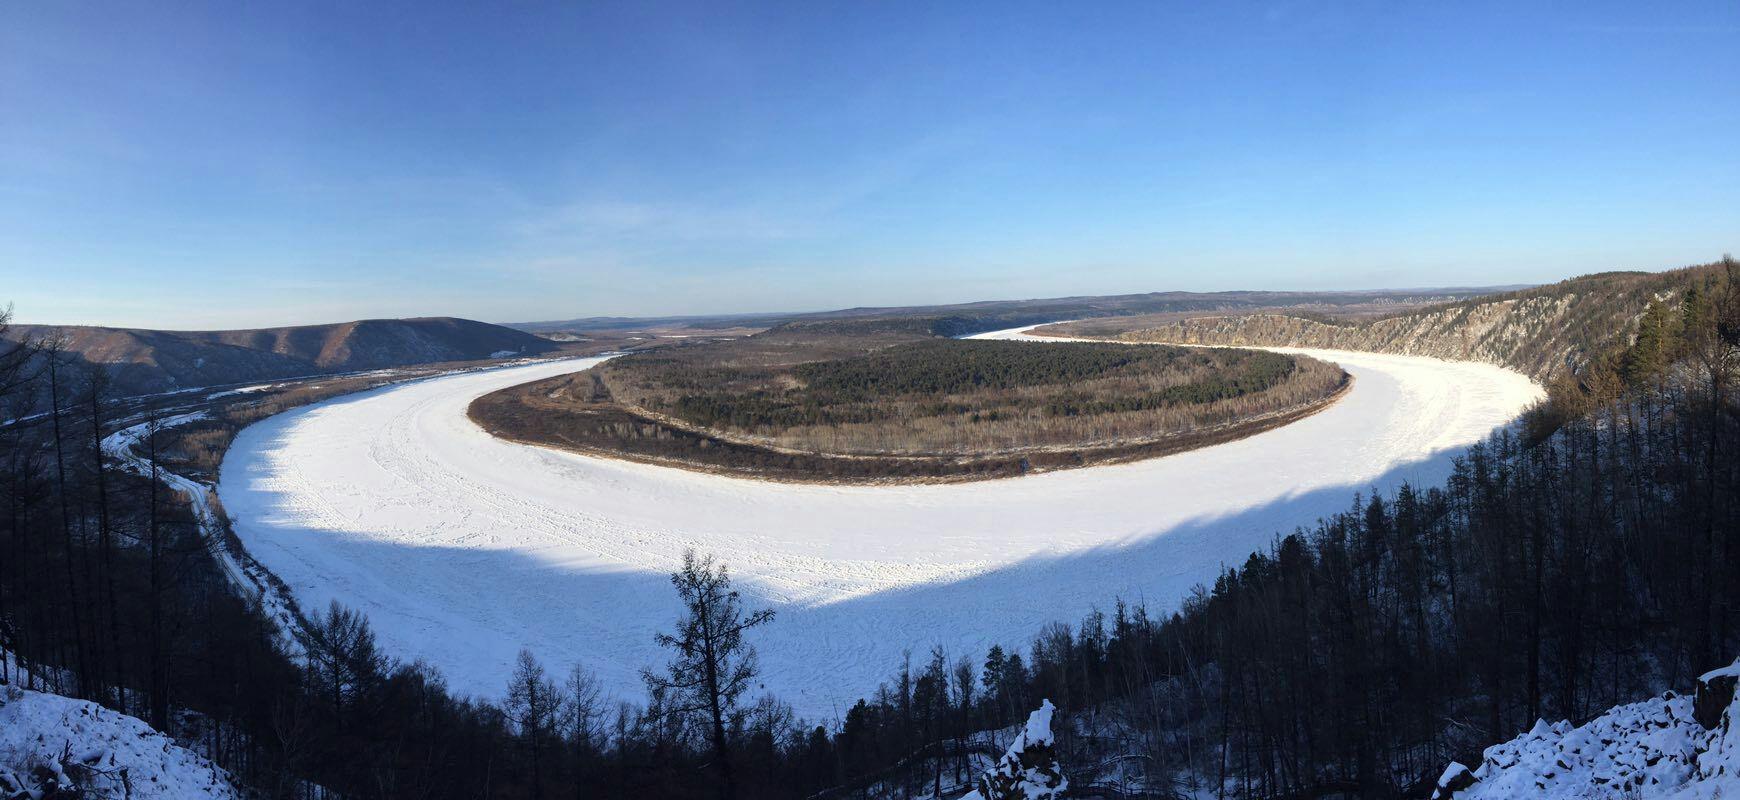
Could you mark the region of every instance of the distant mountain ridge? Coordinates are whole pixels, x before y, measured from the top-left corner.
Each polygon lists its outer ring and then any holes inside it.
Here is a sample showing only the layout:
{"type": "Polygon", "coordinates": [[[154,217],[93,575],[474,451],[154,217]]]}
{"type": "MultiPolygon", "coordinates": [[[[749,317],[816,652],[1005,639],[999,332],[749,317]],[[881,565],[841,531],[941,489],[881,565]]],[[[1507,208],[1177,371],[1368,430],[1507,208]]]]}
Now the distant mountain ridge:
{"type": "Polygon", "coordinates": [[[329,324],[223,331],[180,331],[90,326],[14,325],[7,338],[60,338],[76,361],[102,366],[112,380],[112,393],[122,397],[204,387],[441,362],[483,360],[502,354],[538,355],[564,348],[562,343],[535,334],[632,329],[650,325],[701,331],[729,328],[777,328],[861,324],[876,320],[927,325],[933,335],[957,336],[1001,328],[1059,320],[1179,312],[1231,314],[1291,306],[1367,307],[1375,314],[1390,308],[1454,301],[1491,293],[1494,289],[1442,288],[1327,292],[1236,291],[1203,293],[1179,292],[988,301],[929,306],[861,307],[822,312],[638,318],[614,317],[502,325],[449,317],[374,319],[329,324]]]}
{"type": "MultiPolygon", "coordinates": [[[[1543,381],[1566,371],[1575,371],[1628,340],[1648,304],[1655,301],[1674,303],[1691,280],[1721,267],[1716,263],[1657,273],[1611,272],[1583,276],[1544,286],[1460,300],[1354,321],[1280,312],[1241,315],[1225,313],[1128,327],[1116,337],[1131,341],[1244,346],[1283,346],[1368,351],[1477,361],[1510,367],[1543,381]]],[[[1072,332],[1069,325],[1058,332],[1072,332]]]]}
{"type": "Polygon", "coordinates": [[[510,328],[534,332],[616,330],[655,326],[679,326],[700,330],[739,326],[770,328],[793,323],[819,323],[871,318],[918,317],[954,318],[978,325],[968,333],[1024,324],[1072,318],[1120,316],[1179,311],[1231,311],[1306,304],[1347,305],[1420,304],[1424,302],[1445,302],[1518,288],[1505,287],[1293,292],[1289,291],[1157,292],[1135,294],[982,301],[950,304],[852,308],[813,312],[724,314],[720,315],[645,317],[594,317],[557,321],[503,323],[510,328]]]}
{"type": "Polygon", "coordinates": [[[477,321],[447,317],[403,319],[375,319],[331,324],[229,331],[174,331],[78,326],[19,325],[8,332],[8,338],[61,338],[67,352],[81,361],[106,368],[118,395],[135,395],[197,387],[443,362],[488,359],[502,354],[537,355],[559,349],[559,344],[524,332],[477,321]]]}

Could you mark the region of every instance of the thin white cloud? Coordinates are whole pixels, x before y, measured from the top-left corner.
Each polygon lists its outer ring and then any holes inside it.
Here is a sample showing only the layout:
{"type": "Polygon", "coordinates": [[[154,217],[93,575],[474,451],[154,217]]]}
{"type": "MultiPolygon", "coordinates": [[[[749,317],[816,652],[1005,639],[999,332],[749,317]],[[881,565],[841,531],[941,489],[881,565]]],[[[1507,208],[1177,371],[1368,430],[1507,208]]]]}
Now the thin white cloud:
{"type": "Polygon", "coordinates": [[[814,223],[797,215],[746,205],[705,206],[661,201],[605,200],[569,203],[512,224],[512,230],[525,242],[572,246],[641,240],[646,242],[741,241],[763,241],[795,238],[813,231],[814,223]]]}

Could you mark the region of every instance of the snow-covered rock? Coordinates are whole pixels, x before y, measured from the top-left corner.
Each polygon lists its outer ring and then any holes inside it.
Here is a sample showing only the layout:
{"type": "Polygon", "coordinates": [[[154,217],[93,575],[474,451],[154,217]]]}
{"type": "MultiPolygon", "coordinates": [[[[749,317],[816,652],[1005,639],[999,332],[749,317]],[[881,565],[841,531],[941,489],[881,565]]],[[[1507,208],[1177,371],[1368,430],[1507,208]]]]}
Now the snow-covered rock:
{"type": "MultiPolygon", "coordinates": [[[[1707,735],[1706,747],[1698,757],[1698,780],[1694,785],[1676,796],[1676,800],[1716,800],[1723,797],[1740,798],[1740,692],[1735,691],[1740,682],[1740,657],[1732,665],[1701,675],[1695,701],[1696,711],[1716,706],[1721,700],[1726,699],[1726,708],[1707,735]]],[[[1704,720],[1704,714],[1697,714],[1700,720],[1704,720]]]]}
{"type": "Polygon", "coordinates": [[[1740,677],[1740,659],[1733,665],[1701,676],[1696,699],[1669,692],[1647,701],[1618,706],[1583,725],[1538,721],[1528,733],[1487,749],[1479,767],[1471,771],[1459,764],[1450,764],[1441,777],[1433,797],[1463,800],[1500,800],[1525,796],[1550,800],[1592,800],[1596,798],[1635,798],[1639,800],[1703,800],[1740,799],[1740,703],[1735,702],[1734,684],[1740,677]],[[1711,716],[1694,711],[1721,702],[1719,715],[1711,716]]]}
{"type": "Polygon", "coordinates": [[[1433,798],[1446,798],[1474,784],[1477,780],[1473,772],[1464,765],[1458,762],[1452,762],[1443,772],[1437,782],[1433,798]]]}
{"type": "Polygon", "coordinates": [[[1048,800],[1059,797],[1068,789],[1068,783],[1056,758],[1055,741],[1050,725],[1056,707],[1046,699],[1039,709],[1033,712],[1002,759],[979,779],[975,790],[964,796],[960,800],[1048,800]]]}
{"type": "Polygon", "coordinates": [[[1700,677],[1694,703],[1694,716],[1705,729],[1715,729],[1723,724],[1723,715],[1730,707],[1735,699],[1737,686],[1740,682],[1740,658],[1730,666],[1708,672],[1700,677]]]}
{"type": "Polygon", "coordinates": [[[69,796],[142,800],[190,798],[242,798],[247,794],[220,768],[137,719],[89,702],[0,684],[0,797],[36,798],[69,796]]]}

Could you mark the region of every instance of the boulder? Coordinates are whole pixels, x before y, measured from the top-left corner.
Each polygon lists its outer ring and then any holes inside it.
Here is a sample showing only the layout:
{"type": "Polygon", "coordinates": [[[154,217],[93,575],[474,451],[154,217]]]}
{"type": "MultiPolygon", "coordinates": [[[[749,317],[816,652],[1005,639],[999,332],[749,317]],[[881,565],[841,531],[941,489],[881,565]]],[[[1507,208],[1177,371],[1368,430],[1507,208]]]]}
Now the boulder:
{"type": "Polygon", "coordinates": [[[1706,730],[1714,730],[1722,724],[1723,716],[1735,699],[1736,686],[1740,681],[1740,658],[1727,667],[1709,672],[1699,678],[1694,699],[1694,719],[1706,730]]]}
{"type": "Polygon", "coordinates": [[[1478,779],[1470,769],[1457,762],[1452,762],[1441,775],[1431,796],[1432,800],[1448,800],[1458,792],[1468,788],[1476,783],[1478,779]]]}

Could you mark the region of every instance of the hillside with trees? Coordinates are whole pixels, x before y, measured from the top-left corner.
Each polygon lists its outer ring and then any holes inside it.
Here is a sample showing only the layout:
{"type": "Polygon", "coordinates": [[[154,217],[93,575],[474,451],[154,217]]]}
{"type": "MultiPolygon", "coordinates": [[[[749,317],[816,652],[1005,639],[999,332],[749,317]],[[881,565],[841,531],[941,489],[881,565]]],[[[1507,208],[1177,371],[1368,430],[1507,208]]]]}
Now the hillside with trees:
{"type": "Polygon", "coordinates": [[[176,331],[77,326],[15,326],[8,335],[14,342],[28,340],[49,342],[70,361],[103,369],[119,397],[256,381],[275,380],[441,362],[475,361],[510,356],[536,356],[560,350],[560,344],[514,329],[463,319],[436,316],[432,318],[365,320],[334,324],[227,331],[176,331]]]}
{"type": "Polygon", "coordinates": [[[1337,315],[1280,312],[1249,315],[1216,315],[1164,320],[1140,317],[1088,321],[1042,329],[1056,335],[1112,338],[1129,341],[1246,346],[1279,346],[1368,351],[1478,361],[1513,368],[1542,382],[1585,367],[1624,343],[1652,303],[1676,307],[1684,287],[1724,269],[1721,262],[1658,273],[1624,272],[1601,273],[1517,291],[1465,299],[1361,319],[1337,315]]]}

